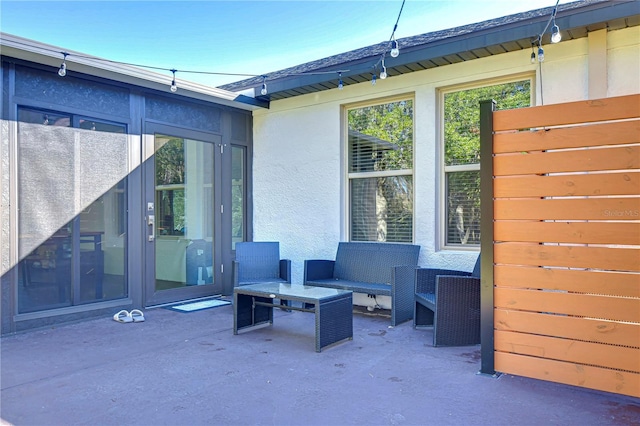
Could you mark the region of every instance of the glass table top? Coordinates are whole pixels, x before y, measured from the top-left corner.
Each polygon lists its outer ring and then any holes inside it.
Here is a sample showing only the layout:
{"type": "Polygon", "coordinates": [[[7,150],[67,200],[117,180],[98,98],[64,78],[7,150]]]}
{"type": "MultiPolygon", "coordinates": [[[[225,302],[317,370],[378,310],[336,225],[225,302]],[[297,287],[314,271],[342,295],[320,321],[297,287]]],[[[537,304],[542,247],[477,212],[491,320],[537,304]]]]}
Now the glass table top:
{"type": "Polygon", "coordinates": [[[273,282],[271,283],[262,283],[246,285],[234,288],[234,292],[249,293],[265,293],[263,297],[280,298],[281,296],[314,299],[319,300],[352,293],[351,291],[345,290],[301,285],[284,283],[273,282]]]}

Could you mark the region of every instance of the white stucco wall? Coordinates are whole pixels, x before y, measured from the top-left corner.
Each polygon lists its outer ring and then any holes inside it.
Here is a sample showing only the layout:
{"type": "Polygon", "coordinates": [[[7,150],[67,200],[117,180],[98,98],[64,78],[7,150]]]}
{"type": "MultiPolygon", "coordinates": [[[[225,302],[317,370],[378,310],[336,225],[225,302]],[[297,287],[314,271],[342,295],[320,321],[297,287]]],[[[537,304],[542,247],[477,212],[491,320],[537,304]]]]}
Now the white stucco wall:
{"type": "MultiPolygon", "coordinates": [[[[535,104],[547,104],[588,99],[588,39],[584,38],[545,46],[545,60],[542,66],[542,83],[538,64],[530,64],[530,49],[379,80],[376,86],[367,83],[345,86],[344,90],[331,90],[273,102],[270,109],[254,112],[254,161],[253,165],[254,199],[254,241],[280,240],[282,256],[292,260],[293,283],[302,283],[304,259],[334,259],[337,242],[347,240],[344,210],[345,179],[344,175],[342,105],[405,94],[415,98],[414,205],[414,243],[421,246],[420,265],[472,270],[478,251],[442,250],[439,242],[440,194],[439,90],[447,87],[504,78],[534,76],[535,104]]],[[[639,48],[640,28],[609,32],[607,43],[608,57],[608,96],[616,96],[640,92],[639,82],[640,70],[639,48]]]]}
{"type": "Polygon", "coordinates": [[[608,48],[608,88],[607,97],[620,96],[635,93],[640,93],[640,27],[635,27],[625,30],[608,32],[607,46],[608,48]]]}

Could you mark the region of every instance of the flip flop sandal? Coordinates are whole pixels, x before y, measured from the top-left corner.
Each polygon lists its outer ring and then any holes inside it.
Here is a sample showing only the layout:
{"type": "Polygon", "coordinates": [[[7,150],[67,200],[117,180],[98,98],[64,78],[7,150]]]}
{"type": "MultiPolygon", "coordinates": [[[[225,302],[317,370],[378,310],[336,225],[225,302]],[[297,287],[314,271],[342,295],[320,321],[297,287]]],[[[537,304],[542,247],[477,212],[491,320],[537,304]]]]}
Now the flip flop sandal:
{"type": "Polygon", "coordinates": [[[145,318],[143,312],[137,309],[135,309],[131,311],[129,315],[132,321],[135,322],[141,322],[145,321],[145,318]]]}
{"type": "Polygon", "coordinates": [[[133,322],[133,319],[128,311],[124,310],[121,310],[113,316],[113,319],[118,322],[124,323],[128,323],[133,322]]]}

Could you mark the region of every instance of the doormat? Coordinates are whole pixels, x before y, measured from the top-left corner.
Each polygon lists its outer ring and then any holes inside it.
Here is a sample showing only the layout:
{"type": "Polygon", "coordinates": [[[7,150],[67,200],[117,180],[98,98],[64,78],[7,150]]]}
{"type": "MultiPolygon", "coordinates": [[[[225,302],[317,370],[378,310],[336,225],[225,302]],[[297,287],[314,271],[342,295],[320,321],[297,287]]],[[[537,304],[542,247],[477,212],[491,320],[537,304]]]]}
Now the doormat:
{"type": "Polygon", "coordinates": [[[231,304],[232,302],[218,299],[210,299],[212,300],[207,300],[195,302],[180,304],[167,307],[169,309],[181,312],[186,313],[223,306],[231,304]]]}

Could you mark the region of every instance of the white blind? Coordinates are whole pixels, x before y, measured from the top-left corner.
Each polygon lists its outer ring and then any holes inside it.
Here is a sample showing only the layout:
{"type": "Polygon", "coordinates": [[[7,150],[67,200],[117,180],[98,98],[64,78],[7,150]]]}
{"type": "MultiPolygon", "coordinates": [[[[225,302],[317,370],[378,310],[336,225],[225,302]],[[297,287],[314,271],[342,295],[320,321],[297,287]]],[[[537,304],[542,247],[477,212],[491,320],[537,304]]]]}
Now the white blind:
{"type": "Polygon", "coordinates": [[[413,180],[411,176],[396,176],[392,177],[379,177],[354,179],[350,180],[351,230],[351,241],[405,242],[412,243],[413,229],[413,202],[412,198],[413,190],[413,180]]]}
{"type": "Polygon", "coordinates": [[[458,245],[480,245],[480,171],[460,171],[446,173],[447,226],[446,229],[448,243],[458,245]]]}

